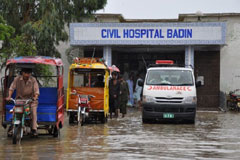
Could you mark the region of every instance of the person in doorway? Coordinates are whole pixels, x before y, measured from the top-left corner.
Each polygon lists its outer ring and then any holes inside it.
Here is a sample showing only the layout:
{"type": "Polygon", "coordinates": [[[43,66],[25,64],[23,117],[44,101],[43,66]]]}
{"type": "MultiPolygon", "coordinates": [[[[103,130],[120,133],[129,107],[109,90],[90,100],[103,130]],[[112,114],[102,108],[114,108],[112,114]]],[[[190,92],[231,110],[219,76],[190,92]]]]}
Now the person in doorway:
{"type": "Polygon", "coordinates": [[[133,88],[134,82],[133,84],[134,75],[135,74],[131,73],[128,80],[126,82],[128,83],[129,91],[129,99],[127,105],[132,107],[134,104],[133,92],[133,88]]]}
{"type": "Polygon", "coordinates": [[[109,83],[109,106],[110,118],[112,118],[112,113],[116,113],[115,114],[116,119],[118,116],[118,98],[120,91],[120,86],[119,82],[117,78],[117,72],[112,72],[112,78],[109,83]]]}
{"type": "Polygon", "coordinates": [[[38,104],[39,88],[37,81],[34,77],[31,76],[32,70],[31,68],[23,68],[21,71],[21,75],[17,76],[12,83],[9,89],[9,93],[7,98],[5,99],[8,101],[10,101],[14,90],[16,90],[16,99],[33,99],[33,102],[31,103],[32,129],[32,135],[35,137],[37,137],[37,108],[38,104]]]}
{"type": "Polygon", "coordinates": [[[141,79],[140,74],[137,74],[137,78],[135,90],[134,97],[136,99],[137,105],[140,109],[141,107],[141,98],[142,90],[142,86],[139,86],[138,82],[139,84],[139,81],[142,81],[142,77],[141,79]]]}
{"type": "Polygon", "coordinates": [[[122,75],[119,75],[120,89],[119,99],[120,107],[120,113],[122,114],[122,118],[124,117],[127,112],[127,104],[129,96],[129,90],[128,83],[123,79],[122,75]]]}
{"type": "Polygon", "coordinates": [[[103,75],[98,75],[97,77],[98,81],[94,84],[94,87],[99,87],[103,88],[104,86],[104,81],[103,83],[104,78],[103,75]]]}

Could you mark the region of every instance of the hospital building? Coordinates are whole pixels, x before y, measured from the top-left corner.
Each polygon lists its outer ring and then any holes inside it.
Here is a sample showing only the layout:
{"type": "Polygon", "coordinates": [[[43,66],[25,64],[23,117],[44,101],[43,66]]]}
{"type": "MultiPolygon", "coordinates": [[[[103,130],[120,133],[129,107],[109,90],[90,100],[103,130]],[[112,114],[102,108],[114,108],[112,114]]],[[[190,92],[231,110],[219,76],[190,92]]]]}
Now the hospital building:
{"type": "Polygon", "coordinates": [[[62,55],[65,65],[65,88],[67,85],[67,72],[69,64],[67,60],[74,56],[83,57],[100,57],[104,58],[108,66],[115,65],[120,69],[122,74],[131,72],[143,74],[146,72],[146,65],[153,63],[157,60],[172,60],[177,64],[183,65],[194,69],[195,78],[202,81],[203,86],[197,88],[198,108],[210,110],[215,110],[226,105],[226,94],[230,91],[240,88],[240,13],[207,13],[202,15],[192,14],[179,14],[178,19],[126,19],[120,14],[96,14],[91,18],[86,19],[80,23],[71,23],[69,26],[69,34],[70,38],[69,43],[61,43],[58,48],[62,55]]]}

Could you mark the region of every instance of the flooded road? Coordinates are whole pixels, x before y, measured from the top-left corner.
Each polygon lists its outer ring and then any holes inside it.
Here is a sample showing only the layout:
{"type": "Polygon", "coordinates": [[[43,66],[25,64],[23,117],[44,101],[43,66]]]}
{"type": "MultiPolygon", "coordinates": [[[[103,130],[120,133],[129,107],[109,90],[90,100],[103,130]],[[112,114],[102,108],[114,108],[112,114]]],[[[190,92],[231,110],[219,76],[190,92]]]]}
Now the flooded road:
{"type": "Polygon", "coordinates": [[[68,123],[68,116],[65,117],[65,123],[61,133],[60,138],[54,138],[50,136],[41,136],[36,139],[26,137],[22,140],[21,145],[12,145],[12,139],[7,137],[6,131],[1,126],[0,133],[0,159],[127,159],[125,160],[134,159],[206,159],[240,159],[240,113],[204,112],[197,112],[196,125],[162,124],[142,124],[140,111],[135,109],[129,109],[127,117],[109,120],[107,124],[90,124],[82,127],[77,125],[71,126],[68,123]]]}

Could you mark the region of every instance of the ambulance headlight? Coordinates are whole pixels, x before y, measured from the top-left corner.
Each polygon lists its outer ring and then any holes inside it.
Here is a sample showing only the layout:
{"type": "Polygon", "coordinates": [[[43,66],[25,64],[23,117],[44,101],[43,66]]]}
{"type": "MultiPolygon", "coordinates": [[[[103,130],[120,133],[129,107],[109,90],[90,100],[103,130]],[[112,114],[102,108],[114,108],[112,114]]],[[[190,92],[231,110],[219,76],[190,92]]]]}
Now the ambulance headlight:
{"type": "Polygon", "coordinates": [[[149,102],[147,103],[151,102],[154,102],[154,97],[145,95],[144,97],[143,95],[143,102],[149,102]]]}
{"type": "Polygon", "coordinates": [[[191,96],[184,98],[183,103],[192,104],[196,104],[197,103],[197,99],[196,96],[191,96]]]}

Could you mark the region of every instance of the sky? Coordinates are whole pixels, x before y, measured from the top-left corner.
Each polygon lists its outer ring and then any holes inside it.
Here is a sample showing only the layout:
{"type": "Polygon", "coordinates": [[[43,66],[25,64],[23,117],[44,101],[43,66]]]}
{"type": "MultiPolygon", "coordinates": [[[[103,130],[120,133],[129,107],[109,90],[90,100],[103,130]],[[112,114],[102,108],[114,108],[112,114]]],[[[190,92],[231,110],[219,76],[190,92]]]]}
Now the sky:
{"type": "Polygon", "coordinates": [[[107,0],[107,4],[103,10],[100,10],[96,13],[108,13],[121,14],[126,19],[177,19],[179,14],[194,13],[200,11],[204,14],[205,13],[240,13],[240,0],[107,0]]]}

